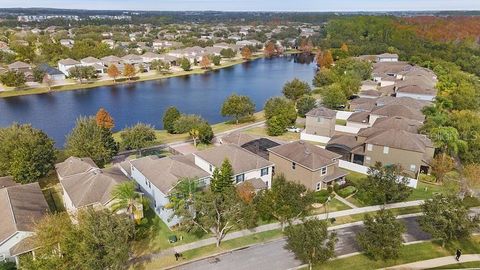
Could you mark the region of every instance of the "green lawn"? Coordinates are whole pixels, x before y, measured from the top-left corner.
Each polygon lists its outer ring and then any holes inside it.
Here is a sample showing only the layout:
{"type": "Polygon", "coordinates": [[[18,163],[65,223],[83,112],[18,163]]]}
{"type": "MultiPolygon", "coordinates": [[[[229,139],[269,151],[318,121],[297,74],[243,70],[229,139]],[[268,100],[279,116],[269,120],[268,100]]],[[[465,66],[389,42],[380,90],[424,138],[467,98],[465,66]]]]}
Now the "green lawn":
{"type": "Polygon", "coordinates": [[[244,131],[245,133],[265,137],[269,137],[275,139],[286,141],[295,141],[300,139],[300,133],[288,132],[285,133],[279,136],[268,136],[266,127],[256,127],[244,131]]]}
{"type": "Polygon", "coordinates": [[[457,248],[462,249],[463,253],[466,254],[480,253],[480,236],[475,236],[470,240],[452,243],[443,248],[438,243],[428,242],[403,246],[400,252],[400,256],[397,260],[379,261],[375,261],[362,254],[342,259],[333,260],[323,264],[315,266],[314,269],[322,270],[326,270],[330,269],[334,270],[351,269],[376,269],[424,260],[447,256],[452,256],[457,248]]]}
{"type": "Polygon", "coordinates": [[[325,209],[325,205],[319,208],[315,208],[311,210],[310,214],[312,215],[321,214],[325,213],[326,211],[331,212],[339,211],[351,209],[351,208],[335,198],[334,198],[328,203],[327,208],[328,209],[325,209]]]}
{"type": "Polygon", "coordinates": [[[444,193],[448,190],[442,185],[437,185],[432,183],[428,183],[419,181],[417,185],[417,188],[413,190],[412,194],[408,197],[408,200],[422,200],[431,198],[434,194],[440,193],[444,193]]]}
{"type": "Polygon", "coordinates": [[[346,120],[340,119],[336,119],[336,125],[346,126],[347,122],[346,120]]]}
{"type": "Polygon", "coordinates": [[[177,230],[172,231],[167,226],[154,212],[150,207],[145,212],[145,218],[142,224],[138,226],[138,239],[132,244],[132,249],[135,256],[139,256],[164,250],[175,246],[197,241],[204,238],[208,238],[210,235],[200,234],[192,234],[177,230]],[[176,235],[178,240],[176,243],[169,243],[168,238],[173,235],[176,235]]]}

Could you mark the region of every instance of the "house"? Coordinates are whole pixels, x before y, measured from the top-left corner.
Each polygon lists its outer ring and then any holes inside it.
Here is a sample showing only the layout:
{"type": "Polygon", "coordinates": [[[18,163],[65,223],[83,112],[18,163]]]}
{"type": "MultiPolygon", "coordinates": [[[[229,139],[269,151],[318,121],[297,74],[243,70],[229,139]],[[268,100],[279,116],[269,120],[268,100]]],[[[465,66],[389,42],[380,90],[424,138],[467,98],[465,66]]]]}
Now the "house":
{"type": "Polygon", "coordinates": [[[144,63],[150,63],[155,60],[160,60],[162,59],[161,55],[156,53],[150,52],[146,52],[141,56],[144,63]]]}
{"type": "Polygon", "coordinates": [[[60,45],[70,48],[72,48],[75,42],[73,41],[75,40],[69,39],[61,39],[60,41],[60,45]]]}
{"type": "Polygon", "coordinates": [[[262,180],[268,188],[270,188],[274,164],[267,160],[246,150],[239,146],[231,144],[224,144],[219,146],[201,151],[193,154],[195,158],[195,164],[207,172],[211,174],[215,168],[220,168],[224,160],[228,159],[233,168],[234,174],[232,181],[239,184],[247,180],[258,178],[262,180]]]}
{"type": "Polygon", "coordinates": [[[63,73],[59,70],[50,66],[47,64],[40,64],[37,68],[42,71],[49,76],[50,79],[54,81],[61,81],[65,80],[65,74],[63,73]]]}
{"type": "Polygon", "coordinates": [[[22,72],[20,73],[30,72],[32,68],[32,66],[31,65],[24,62],[18,61],[15,62],[7,66],[9,71],[22,72]]]}
{"type": "Polygon", "coordinates": [[[383,54],[377,55],[376,60],[378,62],[398,62],[399,56],[396,54],[385,53],[383,54]]]}
{"type": "Polygon", "coordinates": [[[173,211],[166,206],[169,204],[169,196],[171,191],[179,181],[186,178],[197,179],[199,186],[204,186],[209,184],[210,180],[210,173],[202,169],[195,164],[195,159],[193,155],[182,156],[182,155],[159,158],[156,156],[148,156],[130,161],[130,177],[137,183],[140,188],[149,199],[152,207],[162,220],[170,227],[177,225],[180,219],[173,216],[173,211]]]}
{"type": "Polygon", "coordinates": [[[102,74],[106,72],[106,69],[101,60],[94,57],[89,56],[80,60],[82,66],[92,66],[95,70],[98,73],[102,74]]]}
{"type": "Polygon", "coordinates": [[[126,55],[121,58],[125,64],[138,65],[143,63],[143,59],[142,56],[137,55],[133,54],[130,54],[126,55]]]}
{"type": "Polygon", "coordinates": [[[30,245],[25,248],[25,243],[29,241],[34,234],[34,229],[35,223],[39,221],[48,211],[48,205],[45,199],[42,191],[38,183],[33,183],[22,185],[14,185],[0,188],[0,261],[7,260],[17,260],[18,255],[31,251],[35,248],[30,245]]]}
{"type": "Polygon", "coordinates": [[[327,137],[332,137],[335,132],[336,116],[337,112],[333,110],[323,107],[319,107],[313,109],[306,114],[306,119],[305,132],[308,134],[317,135],[327,137]]]}
{"type": "Polygon", "coordinates": [[[70,58],[66,58],[68,59],[63,59],[59,61],[58,62],[58,70],[59,70],[64,74],[67,76],[70,76],[69,70],[74,67],[80,66],[81,64],[80,62],[70,58]]]}
{"type": "Polygon", "coordinates": [[[120,58],[116,56],[112,55],[108,56],[107,56],[100,59],[103,65],[103,66],[107,67],[113,64],[117,66],[118,67],[122,65],[123,65],[123,59],[120,58]]]}
{"type": "Polygon", "coordinates": [[[334,183],[342,184],[345,180],[346,172],[338,168],[338,159],[342,156],[321,148],[313,144],[301,140],[274,147],[269,149],[269,160],[275,164],[275,173],[284,175],[287,180],[305,185],[308,189],[318,191],[334,183]]]}
{"type": "Polygon", "coordinates": [[[344,160],[366,166],[373,166],[376,162],[380,162],[384,165],[398,165],[402,168],[404,172],[412,176],[416,177],[419,172],[427,173],[429,169],[429,164],[434,154],[434,147],[432,142],[425,135],[409,132],[417,126],[405,129],[404,124],[394,124],[390,123],[384,128],[379,125],[373,127],[360,130],[356,136],[350,135],[339,135],[332,138],[327,144],[326,149],[341,155],[344,160]]]}
{"type": "Polygon", "coordinates": [[[65,161],[55,165],[60,183],[62,187],[63,199],[65,207],[68,212],[73,214],[79,209],[87,207],[93,207],[94,209],[109,208],[114,202],[114,198],[111,194],[115,186],[128,180],[118,166],[100,170],[90,158],[84,158],[70,157],[65,161]]]}
{"type": "Polygon", "coordinates": [[[406,85],[408,86],[403,86],[398,88],[395,90],[396,96],[397,97],[408,97],[413,98],[419,100],[429,101],[433,101],[435,98],[437,94],[437,90],[433,88],[427,88],[421,87],[417,85],[406,85]]]}

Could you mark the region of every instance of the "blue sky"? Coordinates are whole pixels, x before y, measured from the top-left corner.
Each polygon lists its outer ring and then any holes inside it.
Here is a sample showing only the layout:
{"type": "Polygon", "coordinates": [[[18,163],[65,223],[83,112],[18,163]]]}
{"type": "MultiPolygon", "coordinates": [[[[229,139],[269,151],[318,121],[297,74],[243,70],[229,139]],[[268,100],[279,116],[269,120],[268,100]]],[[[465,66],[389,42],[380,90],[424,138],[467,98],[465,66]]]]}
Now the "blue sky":
{"type": "Polygon", "coordinates": [[[0,7],[44,7],[80,9],[117,9],[140,10],[210,10],[233,11],[371,11],[414,10],[480,10],[480,0],[334,0],[336,1],[328,0],[79,0],[70,1],[66,0],[0,0],[0,7]]]}

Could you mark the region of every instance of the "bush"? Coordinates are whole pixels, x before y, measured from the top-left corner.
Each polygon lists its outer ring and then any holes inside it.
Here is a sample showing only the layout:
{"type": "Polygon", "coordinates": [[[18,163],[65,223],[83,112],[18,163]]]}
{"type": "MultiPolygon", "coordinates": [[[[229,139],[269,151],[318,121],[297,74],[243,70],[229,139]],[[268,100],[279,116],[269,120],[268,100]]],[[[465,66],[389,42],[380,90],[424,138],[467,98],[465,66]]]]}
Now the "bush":
{"type": "Polygon", "coordinates": [[[322,204],[326,202],[328,198],[331,194],[332,193],[327,190],[321,190],[319,191],[314,193],[315,201],[315,202],[320,203],[322,204]]]}
{"type": "Polygon", "coordinates": [[[199,132],[199,141],[204,144],[210,144],[214,136],[214,135],[213,131],[211,127],[208,123],[204,123],[197,127],[197,128],[199,132]]]}
{"type": "Polygon", "coordinates": [[[0,262],[0,270],[16,270],[17,268],[16,269],[16,264],[13,262],[0,262]]]}
{"type": "Polygon", "coordinates": [[[345,198],[355,193],[358,190],[353,186],[348,186],[346,187],[341,189],[337,191],[337,194],[342,197],[345,198]]]}
{"type": "Polygon", "coordinates": [[[173,128],[174,132],[178,134],[181,134],[186,133],[193,129],[198,127],[206,122],[201,116],[193,114],[188,115],[184,114],[174,121],[173,128]]]}

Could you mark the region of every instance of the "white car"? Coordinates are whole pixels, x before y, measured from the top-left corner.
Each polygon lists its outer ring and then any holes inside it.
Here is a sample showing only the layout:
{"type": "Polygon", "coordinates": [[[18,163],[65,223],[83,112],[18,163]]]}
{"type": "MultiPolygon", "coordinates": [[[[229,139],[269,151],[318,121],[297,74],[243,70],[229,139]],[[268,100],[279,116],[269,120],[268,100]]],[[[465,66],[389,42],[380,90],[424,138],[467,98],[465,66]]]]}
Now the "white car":
{"type": "Polygon", "coordinates": [[[293,126],[289,126],[291,127],[287,127],[287,131],[296,133],[300,133],[301,132],[300,128],[293,126]]]}

